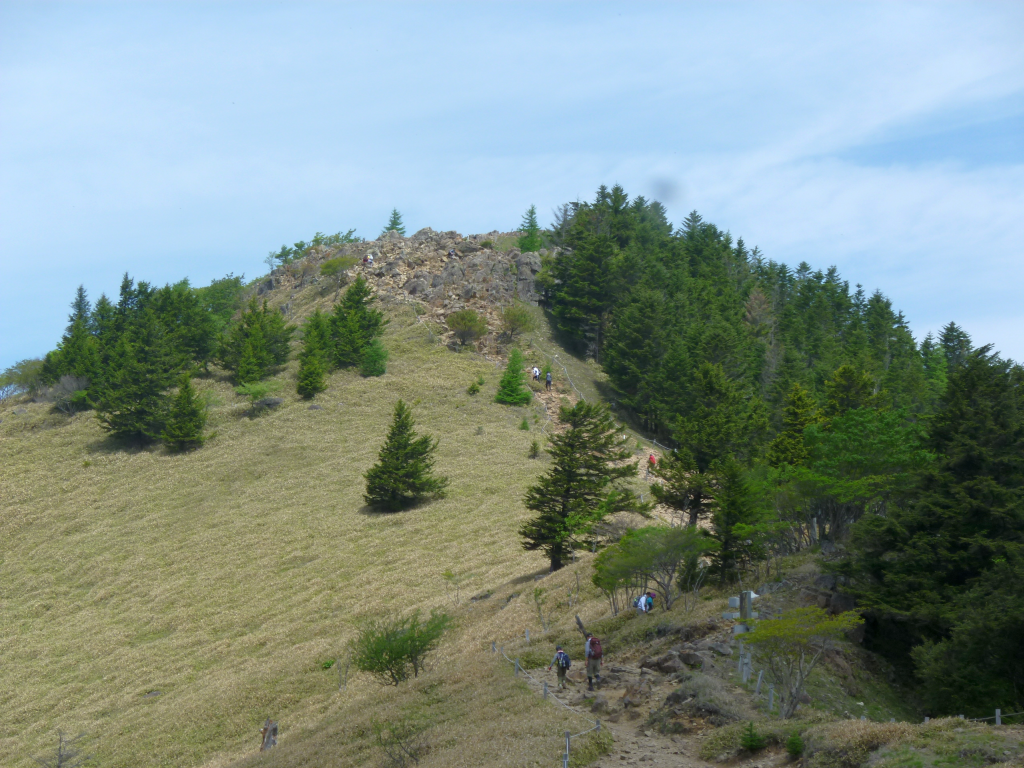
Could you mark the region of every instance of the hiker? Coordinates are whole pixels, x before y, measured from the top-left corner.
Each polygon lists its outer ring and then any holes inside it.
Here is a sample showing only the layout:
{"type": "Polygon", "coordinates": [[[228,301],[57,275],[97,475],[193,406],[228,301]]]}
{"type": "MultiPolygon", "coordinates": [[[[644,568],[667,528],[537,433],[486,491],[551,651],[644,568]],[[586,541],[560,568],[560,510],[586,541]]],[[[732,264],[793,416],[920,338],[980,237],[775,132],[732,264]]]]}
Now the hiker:
{"type": "Polygon", "coordinates": [[[455,258],[456,256],[456,251],[454,248],[450,248],[447,254],[449,258],[455,258]]]}
{"type": "Polygon", "coordinates": [[[649,456],[647,463],[646,477],[650,477],[651,473],[656,469],[657,460],[653,451],[649,456]]]}
{"type": "Polygon", "coordinates": [[[636,598],[633,603],[633,607],[637,610],[638,614],[642,614],[647,612],[646,594],[642,594],[636,598]]]}
{"type": "Polygon", "coordinates": [[[533,372],[533,378],[534,380],[539,382],[540,378],[540,371],[535,365],[532,370],[533,372]]]}
{"type": "Polygon", "coordinates": [[[600,668],[603,662],[602,659],[603,653],[600,640],[592,635],[591,633],[587,633],[585,646],[586,668],[586,673],[588,680],[588,690],[594,691],[593,683],[595,678],[600,684],[600,668]]]}
{"type": "Polygon", "coordinates": [[[571,665],[571,661],[560,645],[556,645],[556,653],[551,663],[548,668],[549,672],[553,665],[556,669],[559,690],[568,687],[566,674],[571,665]]]}
{"type": "Polygon", "coordinates": [[[373,254],[369,254],[367,258],[368,258],[368,266],[372,267],[374,263],[374,256],[373,254]]]}
{"type": "Polygon", "coordinates": [[[653,592],[648,592],[645,598],[645,612],[651,612],[653,608],[654,598],[655,596],[653,592]]]}
{"type": "Polygon", "coordinates": [[[546,375],[546,390],[552,390],[552,374],[549,370],[546,375]]]}
{"type": "Polygon", "coordinates": [[[368,264],[369,260],[369,257],[366,255],[365,254],[362,261],[364,265],[368,264]]]}

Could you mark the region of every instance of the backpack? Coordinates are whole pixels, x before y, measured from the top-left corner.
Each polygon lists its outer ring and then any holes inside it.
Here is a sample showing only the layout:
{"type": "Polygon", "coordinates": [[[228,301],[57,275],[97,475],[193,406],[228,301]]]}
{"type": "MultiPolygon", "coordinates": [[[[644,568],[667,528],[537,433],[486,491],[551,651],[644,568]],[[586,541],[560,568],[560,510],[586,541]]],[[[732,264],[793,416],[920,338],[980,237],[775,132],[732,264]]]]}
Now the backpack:
{"type": "Polygon", "coordinates": [[[569,669],[571,666],[571,660],[568,655],[564,651],[559,653],[558,665],[564,669],[569,669]]]}
{"type": "Polygon", "coordinates": [[[594,659],[601,659],[603,655],[603,652],[599,638],[593,637],[590,640],[590,657],[594,659]]]}

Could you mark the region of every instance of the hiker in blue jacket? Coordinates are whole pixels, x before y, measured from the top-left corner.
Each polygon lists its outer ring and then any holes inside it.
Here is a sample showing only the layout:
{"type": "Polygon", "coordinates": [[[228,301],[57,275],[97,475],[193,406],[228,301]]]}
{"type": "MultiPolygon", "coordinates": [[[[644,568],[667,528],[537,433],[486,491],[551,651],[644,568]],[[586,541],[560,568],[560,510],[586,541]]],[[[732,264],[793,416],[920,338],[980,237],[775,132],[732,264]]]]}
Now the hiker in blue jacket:
{"type": "Polygon", "coordinates": [[[566,674],[571,665],[571,660],[559,644],[556,648],[556,653],[551,663],[548,668],[549,672],[553,665],[556,669],[559,690],[568,687],[566,678],[566,674]]]}

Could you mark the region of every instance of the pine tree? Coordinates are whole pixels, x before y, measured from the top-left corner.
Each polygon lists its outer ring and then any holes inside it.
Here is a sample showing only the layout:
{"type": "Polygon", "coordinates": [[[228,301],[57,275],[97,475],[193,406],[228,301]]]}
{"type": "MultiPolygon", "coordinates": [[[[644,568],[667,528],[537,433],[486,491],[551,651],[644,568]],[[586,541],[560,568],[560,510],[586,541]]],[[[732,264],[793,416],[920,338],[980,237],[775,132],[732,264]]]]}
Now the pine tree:
{"type": "Polygon", "coordinates": [[[536,209],[536,205],[531,205],[525,214],[520,225],[520,232],[522,233],[517,242],[517,246],[522,253],[534,252],[540,249],[542,244],[536,209]]]}
{"type": "Polygon", "coordinates": [[[364,350],[360,371],[362,376],[367,377],[377,377],[385,374],[388,357],[388,352],[379,339],[374,339],[364,350]]]}
{"type": "Polygon", "coordinates": [[[326,378],[328,361],[328,353],[327,348],[329,331],[327,318],[318,309],[308,319],[304,329],[302,350],[299,355],[299,366],[297,388],[299,394],[308,399],[325,390],[327,386],[326,378]]]}
{"type": "Polygon", "coordinates": [[[956,368],[963,364],[972,350],[971,337],[955,323],[951,322],[941,330],[939,342],[945,354],[948,372],[952,373],[956,368]]]}
{"type": "Polygon", "coordinates": [[[851,365],[846,364],[839,367],[825,384],[826,402],[824,412],[826,419],[841,416],[850,410],[865,407],[874,407],[876,400],[874,393],[874,384],[870,376],[851,365]]]}
{"type": "Polygon", "coordinates": [[[532,393],[526,385],[523,358],[521,352],[517,349],[513,349],[510,353],[506,370],[500,381],[495,401],[499,403],[516,406],[528,404],[532,398],[532,393]]]}
{"type": "Polygon", "coordinates": [[[166,422],[169,400],[167,393],[181,365],[167,342],[164,328],[151,309],[141,311],[133,324],[119,339],[111,357],[110,365],[97,398],[96,409],[101,426],[117,438],[140,444],[159,438],[166,422]]]}
{"type": "Polygon", "coordinates": [[[579,401],[574,407],[561,406],[558,419],[567,429],[551,438],[548,450],[553,460],[551,469],[526,493],[525,506],[538,514],[519,529],[524,548],[529,551],[542,550],[549,559],[552,571],[560,569],[578,537],[588,533],[594,524],[607,514],[639,508],[633,493],[622,487],[622,481],[634,475],[636,467],[624,463],[631,453],[623,447],[618,430],[605,405],[579,401]]]}
{"type": "Polygon", "coordinates": [[[735,525],[753,523],[757,515],[754,493],[740,464],[729,458],[716,468],[714,497],[715,509],[711,519],[711,537],[721,545],[711,555],[722,585],[737,573],[745,543],[734,533],[735,525]]]}
{"type": "Polygon", "coordinates": [[[792,466],[802,466],[807,460],[809,455],[804,440],[804,429],[815,420],[815,405],[808,392],[798,383],[794,383],[786,397],[783,409],[783,430],[769,446],[766,457],[770,465],[776,467],[785,464],[792,466]]]}
{"type": "Polygon", "coordinates": [[[369,506],[388,511],[398,511],[412,506],[429,497],[441,497],[448,484],[448,478],[435,475],[433,471],[434,457],[438,442],[427,435],[418,436],[414,429],[414,422],[411,411],[400,399],[396,405],[391,426],[385,442],[380,451],[378,461],[365,475],[367,483],[364,499],[369,506]]]}
{"type": "Polygon", "coordinates": [[[373,340],[381,336],[387,323],[381,311],[372,308],[374,297],[371,289],[364,276],[360,275],[346,291],[330,319],[330,337],[333,354],[333,363],[336,367],[345,368],[361,365],[365,350],[373,340]]]}
{"type": "Polygon", "coordinates": [[[287,362],[290,350],[290,341],[296,327],[287,324],[280,312],[270,310],[265,300],[261,306],[253,296],[239,319],[230,329],[221,346],[220,359],[223,366],[234,374],[235,381],[241,384],[257,381],[269,374],[272,369],[287,362]]]}
{"type": "Polygon", "coordinates": [[[186,373],[179,378],[177,394],[172,404],[165,428],[161,436],[171,450],[181,451],[200,447],[206,441],[203,432],[207,419],[207,413],[205,405],[198,396],[192,384],[190,375],[186,373]]]}
{"type": "Polygon", "coordinates": [[[381,233],[382,236],[390,231],[396,231],[400,236],[405,236],[406,232],[401,215],[397,208],[393,208],[388,222],[385,226],[381,233]]]}
{"type": "Polygon", "coordinates": [[[245,342],[235,375],[235,380],[240,384],[247,384],[259,381],[267,374],[263,364],[264,355],[260,353],[265,350],[262,344],[262,335],[256,330],[245,342]]]}

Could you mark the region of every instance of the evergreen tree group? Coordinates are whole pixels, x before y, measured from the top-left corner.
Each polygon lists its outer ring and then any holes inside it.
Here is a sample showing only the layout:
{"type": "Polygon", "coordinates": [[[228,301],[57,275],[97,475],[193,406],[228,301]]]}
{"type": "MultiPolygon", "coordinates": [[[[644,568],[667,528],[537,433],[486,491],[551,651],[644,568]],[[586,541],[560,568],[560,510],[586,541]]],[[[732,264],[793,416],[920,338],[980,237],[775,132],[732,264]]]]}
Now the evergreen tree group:
{"type": "Polygon", "coordinates": [[[221,346],[220,361],[224,368],[231,372],[237,384],[246,384],[260,381],[286,362],[290,351],[290,340],[296,328],[286,323],[282,314],[275,310],[270,310],[266,301],[261,305],[253,295],[238,322],[232,325],[221,346]]]}
{"type": "Polygon", "coordinates": [[[390,512],[399,511],[410,507],[430,497],[442,497],[449,480],[434,473],[433,468],[438,442],[427,435],[417,435],[411,411],[401,399],[396,404],[391,425],[385,442],[379,453],[378,462],[365,474],[366,488],[364,498],[368,506],[390,512]]]}

